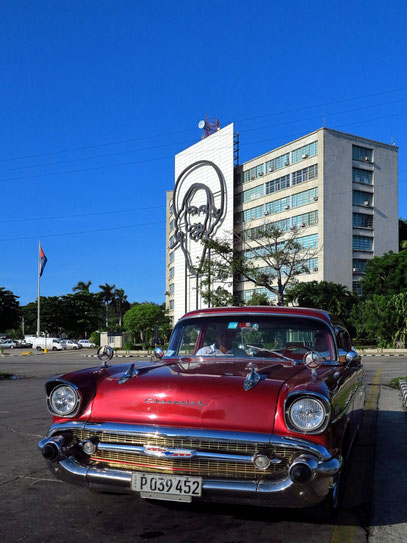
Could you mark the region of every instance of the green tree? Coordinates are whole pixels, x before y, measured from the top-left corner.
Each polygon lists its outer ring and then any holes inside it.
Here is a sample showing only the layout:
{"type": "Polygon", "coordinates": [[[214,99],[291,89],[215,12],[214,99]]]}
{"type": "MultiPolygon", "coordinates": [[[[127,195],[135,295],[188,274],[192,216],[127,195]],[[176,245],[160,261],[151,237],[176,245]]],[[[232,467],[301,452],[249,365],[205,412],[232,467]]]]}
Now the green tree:
{"type": "Polygon", "coordinates": [[[73,292],[83,292],[87,293],[91,292],[89,290],[90,286],[92,283],[92,281],[82,282],[84,281],[80,281],[72,288],[73,292]]]}
{"type": "Polygon", "coordinates": [[[364,276],[361,281],[362,292],[365,298],[371,298],[374,294],[379,295],[385,295],[389,296],[407,291],[407,251],[403,251],[399,253],[394,253],[391,251],[382,256],[374,258],[367,263],[364,276]]]}
{"type": "Polygon", "coordinates": [[[128,301],[127,300],[127,295],[126,295],[124,290],[122,289],[116,289],[114,292],[114,304],[118,317],[120,330],[122,326],[123,313],[129,309],[130,305],[128,301]]]}
{"type": "Polygon", "coordinates": [[[133,306],[126,312],[123,319],[125,329],[133,334],[133,337],[136,342],[138,336],[144,345],[151,344],[154,333],[154,327],[157,326],[159,328],[168,323],[168,317],[166,316],[162,307],[154,303],[149,302],[145,302],[133,306]]]}
{"type": "MultiPolygon", "coordinates": [[[[64,310],[61,304],[61,298],[56,296],[46,297],[41,296],[40,300],[41,316],[40,322],[41,328],[41,332],[47,333],[52,336],[59,336],[64,330],[64,310]]],[[[28,333],[35,334],[37,327],[37,301],[31,302],[21,308],[25,319],[25,328],[28,333]]]]}
{"type": "Polygon", "coordinates": [[[332,282],[322,281],[312,281],[310,282],[298,283],[288,290],[286,297],[287,301],[301,307],[317,308],[325,310],[338,317],[351,329],[351,322],[349,318],[353,307],[358,303],[358,297],[347,289],[344,285],[332,282]]]}
{"type": "Polygon", "coordinates": [[[105,317],[106,331],[109,327],[109,309],[115,297],[114,293],[116,286],[105,283],[105,285],[99,285],[100,291],[99,295],[105,306],[105,317]]]}
{"type": "Polygon", "coordinates": [[[252,306],[268,306],[273,305],[267,295],[263,293],[258,293],[254,292],[252,296],[248,302],[247,301],[247,305],[252,306]]]}
{"type": "Polygon", "coordinates": [[[407,293],[401,293],[390,296],[373,294],[371,298],[363,301],[353,308],[351,315],[356,331],[358,341],[367,344],[376,344],[381,347],[405,347],[407,342],[407,293]]]}
{"type": "Polygon", "coordinates": [[[401,251],[407,249],[407,220],[405,220],[401,218],[399,218],[399,251],[401,251]]]}
{"type": "Polygon", "coordinates": [[[13,292],[4,288],[6,287],[0,287],[0,331],[5,331],[8,329],[13,329],[18,328],[20,322],[20,318],[21,312],[18,300],[19,297],[13,294],[13,292]]]}
{"type": "Polygon", "coordinates": [[[210,305],[215,305],[212,298],[217,284],[229,285],[233,284],[233,278],[252,282],[255,286],[264,288],[277,297],[277,304],[281,306],[285,304],[285,293],[287,288],[296,283],[298,275],[309,271],[307,265],[308,260],[316,255],[318,251],[315,247],[306,247],[302,241],[301,235],[304,229],[297,227],[287,231],[267,224],[252,230],[251,235],[234,233],[232,238],[225,238],[221,240],[207,240],[203,242],[207,249],[207,255],[199,272],[201,277],[200,292],[204,300],[210,305]],[[238,251],[233,247],[239,247],[238,251]]]}

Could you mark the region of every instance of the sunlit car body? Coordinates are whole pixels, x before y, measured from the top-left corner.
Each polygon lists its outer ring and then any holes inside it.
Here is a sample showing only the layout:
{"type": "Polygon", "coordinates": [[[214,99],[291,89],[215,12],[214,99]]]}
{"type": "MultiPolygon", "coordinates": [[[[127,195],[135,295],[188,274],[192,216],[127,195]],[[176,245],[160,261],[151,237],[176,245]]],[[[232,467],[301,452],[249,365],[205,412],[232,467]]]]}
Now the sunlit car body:
{"type": "Polygon", "coordinates": [[[78,343],[84,348],[92,348],[96,347],[95,343],[90,342],[88,339],[80,339],[78,343]]]}
{"type": "Polygon", "coordinates": [[[348,333],[325,312],[312,309],[268,307],[210,309],[192,312],[180,319],[174,329],[166,355],[155,363],[122,364],[80,371],[50,380],[46,385],[48,408],[55,417],[49,435],[38,444],[54,475],[63,480],[95,489],[138,494],[142,497],[182,501],[200,500],[286,507],[307,507],[323,501],[335,506],[341,469],[359,426],[364,400],[364,378],[360,358],[351,346],[348,333]],[[325,352],[315,353],[314,342],[322,334],[325,341],[325,352]],[[220,339],[222,333],[228,336],[231,343],[222,353],[220,339]]]}
{"type": "Polygon", "coordinates": [[[76,350],[80,348],[77,343],[72,340],[68,339],[61,339],[60,342],[64,349],[68,350],[72,349],[76,350]]]}

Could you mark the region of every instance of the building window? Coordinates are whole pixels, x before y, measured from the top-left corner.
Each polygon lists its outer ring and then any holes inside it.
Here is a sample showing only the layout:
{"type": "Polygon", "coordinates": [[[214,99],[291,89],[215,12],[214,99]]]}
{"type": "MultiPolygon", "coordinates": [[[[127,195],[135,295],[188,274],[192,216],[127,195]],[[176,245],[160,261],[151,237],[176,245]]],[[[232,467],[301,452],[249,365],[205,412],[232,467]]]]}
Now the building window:
{"type": "Polygon", "coordinates": [[[174,262],[175,258],[175,251],[173,251],[172,253],[171,251],[169,258],[170,262],[174,262]]]}
{"type": "Polygon", "coordinates": [[[292,217],[291,222],[292,222],[292,226],[297,227],[313,225],[318,223],[318,211],[316,210],[311,212],[310,212],[292,217]]]}
{"type": "Polygon", "coordinates": [[[265,214],[272,214],[284,211],[285,210],[290,208],[290,197],[286,197],[281,199],[270,202],[265,205],[265,214]]]}
{"type": "Polygon", "coordinates": [[[174,292],[174,283],[173,283],[169,285],[169,290],[170,294],[173,294],[174,292]]]}
{"type": "Polygon", "coordinates": [[[297,149],[291,153],[291,161],[293,164],[298,162],[306,158],[312,157],[318,154],[318,142],[316,141],[311,143],[301,147],[301,148],[297,149]]]}
{"type": "Polygon", "coordinates": [[[352,181],[358,183],[360,183],[368,185],[373,185],[373,172],[356,168],[352,168],[352,181]]]}
{"type": "Polygon", "coordinates": [[[372,207],[373,195],[370,193],[359,191],[354,190],[352,195],[353,201],[353,205],[369,207],[372,207]]]}
{"type": "Polygon", "coordinates": [[[245,222],[259,218],[263,217],[264,215],[264,205],[263,205],[252,208],[251,208],[243,212],[243,218],[244,222],[245,222]]]}
{"type": "Polygon", "coordinates": [[[352,218],[353,222],[352,223],[354,227],[365,228],[373,228],[373,217],[374,216],[360,213],[353,213],[353,217],[352,218]]]}
{"type": "Polygon", "coordinates": [[[286,175],[281,177],[274,180],[270,181],[265,184],[265,193],[266,195],[274,192],[282,190],[289,187],[290,185],[290,175],[286,175]]]}
{"type": "Polygon", "coordinates": [[[292,206],[293,208],[308,204],[318,199],[318,188],[316,187],[293,195],[292,198],[292,206]]]}
{"type": "Polygon", "coordinates": [[[172,249],[176,242],[175,236],[171,236],[169,239],[169,248],[172,249]]]}
{"type": "Polygon", "coordinates": [[[293,172],[292,177],[292,184],[293,186],[304,182],[313,179],[317,177],[318,173],[318,166],[316,163],[315,165],[293,172]]]}
{"type": "Polygon", "coordinates": [[[174,277],[175,269],[174,267],[173,267],[169,269],[169,278],[173,278],[174,277]]]}
{"type": "Polygon", "coordinates": [[[363,147],[354,145],[352,145],[352,156],[353,160],[363,161],[366,162],[370,162],[370,164],[373,160],[373,151],[374,150],[363,147]]]}
{"type": "Polygon", "coordinates": [[[174,300],[170,300],[169,303],[169,309],[172,310],[174,309],[174,300]]]}
{"type": "Polygon", "coordinates": [[[313,234],[311,235],[310,235],[298,238],[296,240],[299,244],[301,248],[317,248],[318,246],[318,234],[313,234]]]}
{"type": "Polygon", "coordinates": [[[356,273],[362,274],[365,273],[366,265],[368,261],[369,260],[361,259],[353,259],[352,264],[353,268],[353,272],[356,273]]]}
{"type": "Polygon", "coordinates": [[[354,293],[360,296],[362,295],[362,290],[361,285],[359,281],[353,281],[352,284],[352,289],[354,293]]]}
{"type": "Polygon", "coordinates": [[[243,192],[243,202],[245,203],[250,201],[264,196],[264,184],[262,184],[250,189],[243,192]]]}
{"type": "Polygon", "coordinates": [[[352,247],[354,251],[364,251],[371,252],[373,249],[373,238],[371,237],[354,235],[353,238],[353,242],[352,247]]]}
{"type": "Polygon", "coordinates": [[[172,230],[173,230],[175,226],[175,219],[171,220],[169,227],[171,231],[172,230]]]}

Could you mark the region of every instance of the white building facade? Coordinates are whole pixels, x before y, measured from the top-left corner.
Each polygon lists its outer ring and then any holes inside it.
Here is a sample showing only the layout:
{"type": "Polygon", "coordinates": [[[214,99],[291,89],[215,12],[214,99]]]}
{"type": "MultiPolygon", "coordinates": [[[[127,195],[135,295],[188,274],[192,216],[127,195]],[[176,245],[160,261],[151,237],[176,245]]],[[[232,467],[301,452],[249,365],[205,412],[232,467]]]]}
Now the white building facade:
{"type": "MultiPolygon", "coordinates": [[[[256,228],[271,224],[286,232],[293,228],[298,230],[298,241],[304,248],[312,249],[306,265],[308,272],[297,277],[299,281],[323,280],[337,282],[360,293],[359,283],[368,260],[389,251],[398,252],[398,149],[394,146],[324,128],[307,135],[238,166],[234,164],[234,137],[232,124],[176,155],[175,173],[176,183],[175,190],[167,193],[167,252],[166,305],[174,322],[187,311],[205,306],[197,291],[197,277],[191,272],[189,263],[198,261],[202,253],[202,242],[193,240],[198,226],[186,223],[182,217],[176,221],[183,202],[196,223],[201,223],[206,202],[202,185],[206,184],[214,196],[214,212],[218,221],[208,237],[224,237],[234,231],[241,237],[252,234],[256,228]],[[197,167],[200,161],[208,161],[216,165],[221,172],[225,181],[223,185],[225,208],[219,213],[219,186],[215,170],[207,165],[197,167]],[[201,208],[201,215],[195,210],[201,208]],[[186,177],[181,175],[186,169],[186,177]]],[[[237,281],[230,287],[241,300],[248,301],[254,292],[270,294],[249,282],[237,281]]]]}

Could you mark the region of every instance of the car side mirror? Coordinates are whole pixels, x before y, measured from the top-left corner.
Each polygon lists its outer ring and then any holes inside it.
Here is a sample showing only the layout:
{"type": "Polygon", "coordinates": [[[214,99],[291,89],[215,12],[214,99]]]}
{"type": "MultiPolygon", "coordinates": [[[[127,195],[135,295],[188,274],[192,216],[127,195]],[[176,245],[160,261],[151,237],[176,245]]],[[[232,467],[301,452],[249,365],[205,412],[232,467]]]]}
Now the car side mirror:
{"type": "Polygon", "coordinates": [[[358,362],[360,357],[356,351],[352,350],[352,351],[347,352],[345,358],[346,364],[350,366],[351,364],[352,366],[353,362],[358,362]]]}
{"type": "Polygon", "coordinates": [[[154,354],[156,358],[156,359],[160,360],[162,359],[164,355],[164,351],[160,347],[156,347],[154,350],[154,354]]]}

